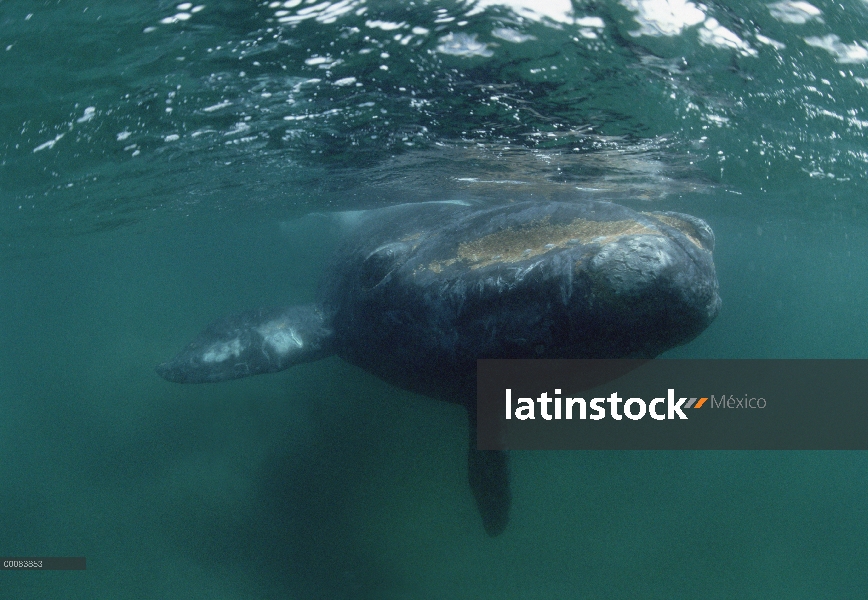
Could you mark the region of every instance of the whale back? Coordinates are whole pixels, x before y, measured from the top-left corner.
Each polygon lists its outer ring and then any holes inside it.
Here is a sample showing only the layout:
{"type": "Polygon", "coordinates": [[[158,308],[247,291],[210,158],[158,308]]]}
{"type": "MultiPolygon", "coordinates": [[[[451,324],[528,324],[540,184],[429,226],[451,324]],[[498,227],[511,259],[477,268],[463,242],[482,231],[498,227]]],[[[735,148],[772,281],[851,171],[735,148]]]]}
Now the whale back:
{"type": "Polygon", "coordinates": [[[402,388],[445,400],[466,402],[475,397],[475,366],[477,358],[651,358],[698,335],[717,316],[720,302],[712,255],[714,239],[710,228],[700,219],[676,213],[640,213],[612,203],[587,201],[570,203],[525,202],[483,209],[458,205],[396,207],[365,213],[340,251],[320,293],[336,333],[336,352],[343,358],[402,388]]]}

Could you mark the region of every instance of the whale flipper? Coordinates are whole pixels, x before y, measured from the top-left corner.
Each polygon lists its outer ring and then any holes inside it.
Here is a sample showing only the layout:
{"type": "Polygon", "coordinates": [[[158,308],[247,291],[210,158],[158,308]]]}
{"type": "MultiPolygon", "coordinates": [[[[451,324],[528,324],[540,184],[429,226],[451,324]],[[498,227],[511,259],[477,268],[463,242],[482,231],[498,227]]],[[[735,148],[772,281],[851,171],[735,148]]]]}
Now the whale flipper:
{"type": "Polygon", "coordinates": [[[296,364],[318,360],[333,354],[333,332],[319,306],[311,304],[289,307],[260,309],[229,316],[213,322],[176,356],[158,366],[155,371],[163,378],[177,383],[198,383],[215,382],[280,371],[296,364]]]}
{"type": "Polygon", "coordinates": [[[476,408],[468,406],[469,428],[468,473],[470,486],[486,531],[491,538],[500,535],[505,529],[509,521],[509,514],[511,503],[511,493],[509,479],[508,451],[504,450],[478,450],[477,443],[476,408]]]}

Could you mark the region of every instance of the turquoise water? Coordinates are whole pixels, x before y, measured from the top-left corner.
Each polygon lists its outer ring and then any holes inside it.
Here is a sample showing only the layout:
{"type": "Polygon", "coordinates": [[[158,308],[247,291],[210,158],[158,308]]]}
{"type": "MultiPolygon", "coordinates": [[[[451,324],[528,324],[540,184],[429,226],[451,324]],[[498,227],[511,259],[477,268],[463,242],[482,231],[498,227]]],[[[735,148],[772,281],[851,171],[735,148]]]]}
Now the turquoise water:
{"type": "Polygon", "coordinates": [[[868,5],[861,1],[703,4],[672,0],[418,2],[235,2],[0,2],[0,358],[0,555],[87,556],[87,572],[2,573],[0,595],[5,598],[830,598],[867,597],[868,456],[855,452],[525,452],[512,455],[514,507],[509,529],[496,540],[485,536],[466,484],[466,419],[461,409],[395,389],[334,357],[274,375],[217,385],[181,386],[165,383],[152,371],[214,318],[242,309],[310,301],[336,235],[321,220],[292,221],[310,213],[437,199],[583,196],[616,200],[642,210],[681,210],[704,218],[714,227],[723,310],[707,332],[669,356],[868,358],[868,226],[865,175],[868,168],[868,5]]]}

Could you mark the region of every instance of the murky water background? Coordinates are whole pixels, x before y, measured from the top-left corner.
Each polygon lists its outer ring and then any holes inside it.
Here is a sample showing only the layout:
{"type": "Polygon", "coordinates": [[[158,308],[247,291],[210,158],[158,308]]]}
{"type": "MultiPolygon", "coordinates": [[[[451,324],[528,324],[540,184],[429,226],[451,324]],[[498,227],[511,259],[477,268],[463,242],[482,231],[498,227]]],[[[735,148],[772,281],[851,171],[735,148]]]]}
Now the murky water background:
{"type": "Polygon", "coordinates": [[[512,522],[503,537],[486,538],[466,485],[466,420],[461,409],[397,390],[334,358],[278,374],[212,386],[178,386],[161,381],[152,370],[215,317],[248,308],[310,301],[336,233],[315,219],[290,223],[304,214],[446,198],[590,197],[612,199],[642,210],[679,210],[705,218],[715,229],[723,311],[706,333],[670,356],[865,358],[868,345],[868,232],[865,175],[868,164],[868,5],[861,1],[697,4],[675,0],[412,2],[232,2],[2,2],[0,16],[0,555],[87,556],[87,572],[2,573],[0,595],[12,598],[771,598],[865,598],[868,459],[863,453],[630,452],[514,453],[512,522]]]}

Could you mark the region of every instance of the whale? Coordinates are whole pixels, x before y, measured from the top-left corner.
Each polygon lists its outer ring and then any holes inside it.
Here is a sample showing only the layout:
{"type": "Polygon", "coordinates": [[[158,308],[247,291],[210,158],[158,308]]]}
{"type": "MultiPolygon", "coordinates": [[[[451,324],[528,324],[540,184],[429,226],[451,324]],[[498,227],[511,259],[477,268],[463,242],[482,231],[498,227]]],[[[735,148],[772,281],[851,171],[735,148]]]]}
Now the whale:
{"type": "Polygon", "coordinates": [[[651,359],[698,336],[717,317],[721,304],[713,254],[715,240],[711,227],[698,217],[672,211],[638,211],[613,202],[579,199],[556,201],[529,200],[485,205],[456,201],[394,205],[340,216],[346,232],[323,273],[314,304],[259,308],[214,320],[180,352],[155,368],[160,377],[175,383],[210,383],[281,371],[295,365],[335,355],[399,388],[465,407],[469,422],[468,481],[485,530],[491,537],[501,534],[509,523],[511,499],[508,450],[478,450],[476,442],[476,359],[621,358],[651,359]]]}

